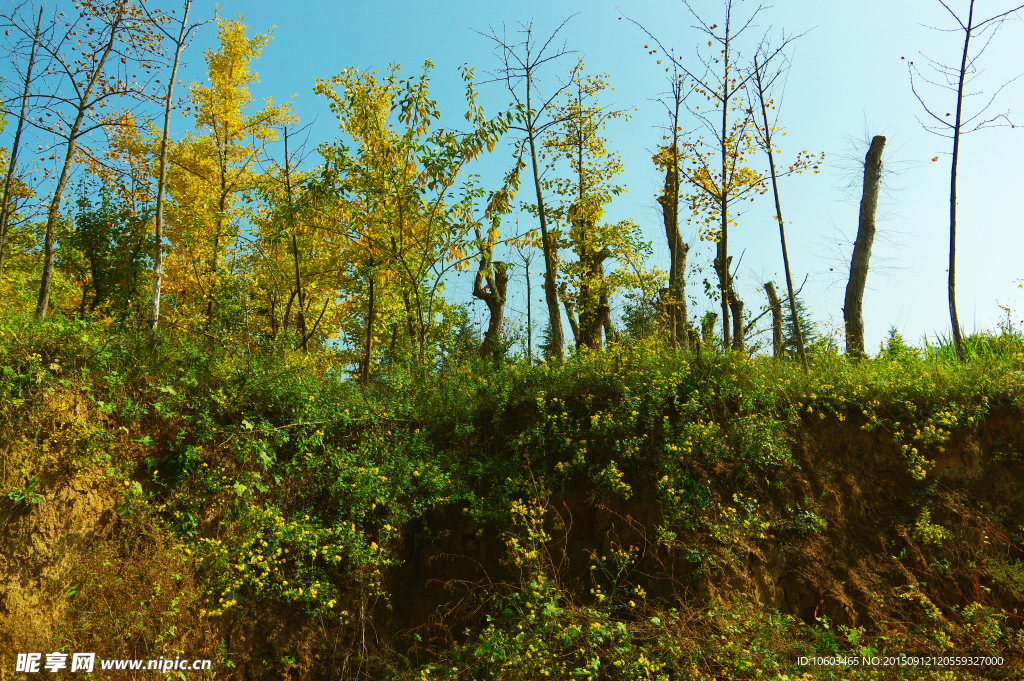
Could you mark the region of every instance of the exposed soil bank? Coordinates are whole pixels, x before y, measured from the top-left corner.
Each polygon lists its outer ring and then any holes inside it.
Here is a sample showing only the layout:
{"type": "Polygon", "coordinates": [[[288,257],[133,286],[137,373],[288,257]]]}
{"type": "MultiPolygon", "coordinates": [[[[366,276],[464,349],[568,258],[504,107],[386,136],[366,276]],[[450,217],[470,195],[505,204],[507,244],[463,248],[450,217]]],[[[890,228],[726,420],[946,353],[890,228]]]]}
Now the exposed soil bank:
{"type": "MultiPolygon", "coordinates": [[[[964,609],[978,603],[999,614],[1001,628],[1019,630],[1024,624],[1024,558],[1019,547],[1024,524],[1024,422],[1019,411],[1004,406],[922,454],[936,464],[924,481],[914,480],[899,446],[884,428],[865,429],[865,419],[806,416],[789,428],[793,461],[764,472],[733,461],[684,463],[687,477],[666,483],[661,471],[640,463],[623,469],[631,494],[617,494],[584,479],[548,499],[545,562],[568,602],[595,603],[595,561],[624,550],[632,556],[619,578],[646,593],[645,607],[695,612],[717,604],[751,604],[758,609],[788,614],[810,625],[878,632],[881,621],[908,629],[961,618],[964,609]],[[665,487],[671,483],[686,489],[675,497],[686,511],[666,526],[665,487]]],[[[38,504],[0,499],[0,679],[31,678],[14,672],[16,652],[91,651],[101,658],[180,656],[215,660],[213,673],[190,673],[186,678],[281,679],[391,678],[478,634],[494,613],[495,596],[516,590],[521,573],[506,540],[524,529],[475,521],[459,502],[437,507],[401,529],[395,564],[379,575],[341,573],[337,579],[347,585],[338,607],[348,615],[332,622],[257,595],[219,615],[210,617],[187,542],[174,538],[155,513],[130,502],[124,483],[107,474],[115,461],[135,461],[137,482],[147,483],[140,437],[168,438],[165,422],[155,418],[132,423],[132,434],[69,391],[52,393],[37,408],[46,412],[36,433],[0,430],[6,477],[37,478],[38,504]],[[89,462],[69,455],[91,441],[89,462]]],[[[136,678],[121,670],[108,678],[136,678]]]]}

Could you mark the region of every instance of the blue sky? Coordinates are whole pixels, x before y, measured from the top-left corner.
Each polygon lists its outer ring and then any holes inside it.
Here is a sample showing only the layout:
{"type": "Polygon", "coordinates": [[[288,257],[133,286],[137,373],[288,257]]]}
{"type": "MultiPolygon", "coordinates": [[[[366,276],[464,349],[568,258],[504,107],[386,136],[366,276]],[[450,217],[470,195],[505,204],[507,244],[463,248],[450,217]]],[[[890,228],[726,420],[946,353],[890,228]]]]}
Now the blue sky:
{"type": "MultiPolygon", "coordinates": [[[[924,132],[916,119],[924,113],[910,92],[906,58],[922,63],[921,53],[951,63],[959,59],[959,35],[933,32],[921,24],[950,27],[950,18],[936,0],[825,2],[818,0],[780,0],[761,14],[752,39],[768,30],[808,34],[796,42],[780,122],[787,129],[783,157],[804,149],[827,153],[824,172],[783,180],[781,192],[795,277],[807,280],[804,296],[817,321],[838,327],[852,241],[856,231],[860,178],[842,155],[864,155],[866,134],[886,134],[890,192],[884,197],[864,308],[869,350],[877,347],[891,324],[912,340],[949,331],[946,283],[948,237],[949,141],[924,132]]],[[[639,109],[630,121],[609,124],[610,146],[622,154],[627,192],[613,203],[608,218],[634,217],[654,245],[656,263],[667,268],[668,254],[654,197],[662,181],[649,158],[659,139],[664,109],[651,100],[667,89],[666,75],[643,47],[651,41],[622,15],[636,19],[687,62],[694,65],[700,39],[682,1],[670,0],[471,2],[467,0],[288,2],[226,0],[219,5],[222,16],[241,14],[252,32],[273,28],[273,38],[255,67],[261,76],[255,96],[292,101],[303,122],[312,122],[310,144],[331,140],[336,126],[324,102],[311,93],[315,77],[329,77],[347,66],[381,69],[398,62],[410,76],[426,58],[436,65],[431,88],[452,126],[460,123],[463,88],[456,69],[464,63],[475,67],[479,81],[498,65],[490,42],[475,33],[534,19],[537,32],[544,36],[575,12],[562,34],[568,48],[579,52],[591,72],[608,72],[614,91],[603,103],[639,109]]],[[[958,293],[960,318],[967,331],[993,327],[1005,314],[999,306],[1011,307],[1015,326],[1024,318],[1024,294],[1015,281],[1024,278],[1024,234],[1021,159],[1024,155],[1024,81],[1023,77],[1004,91],[994,109],[1017,111],[1019,127],[977,132],[963,139],[960,166],[958,293]]],[[[737,287],[749,310],[763,306],[762,281],[783,282],[781,256],[769,195],[752,205],[730,234],[730,251],[738,257],[745,249],[737,287]]],[[[1021,72],[1024,22],[1009,21],[983,58],[976,90],[990,91],[1021,72]]],[[[216,41],[212,24],[203,28],[186,54],[182,80],[204,79],[202,50],[216,41]]],[[[496,178],[510,161],[509,147],[501,146],[479,167],[485,178],[496,178]]],[[[494,113],[509,103],[499,85],[481,86],[485,106],[494,113]]],[[[693,7],[711,23],[721,23],[721,0],[694,0],[693,7]]],[[[691,262],[707,265],[713,248],[684,233],[692,245],[691,262]]],[[[215,3],[197,0],[193,16],[212,17],[215,3]]],[[[931,91],[937,109],[953,110],[951,97],[931,91]]],[[[548,71],[551,81],[571,66],[572,58],[548,71]]],[[[509,307],[525,311],[524,297],[518,289],[509,307]]],[[[980,11],[1001,11],[1011,4],[984,2],[980,11]]],[[[736,10],[745,16],[755,5],[743,0],[736,10]]],[[[541,318],[542,303],[534,302],[535,319],[541,318]]],[[[754,45],[742,42],[738,47],[749,54],[754,45]]],[[[691,289],[703,288],[696,277],[690,280],[691,289]]],[[[966,6],[967,0],[953,0],[952,7],[966,6]]],[[[465,278],[454,287],[471,288],[465,278]]],[[[542,297],[535,280],[534,301],[542,297]]]]}

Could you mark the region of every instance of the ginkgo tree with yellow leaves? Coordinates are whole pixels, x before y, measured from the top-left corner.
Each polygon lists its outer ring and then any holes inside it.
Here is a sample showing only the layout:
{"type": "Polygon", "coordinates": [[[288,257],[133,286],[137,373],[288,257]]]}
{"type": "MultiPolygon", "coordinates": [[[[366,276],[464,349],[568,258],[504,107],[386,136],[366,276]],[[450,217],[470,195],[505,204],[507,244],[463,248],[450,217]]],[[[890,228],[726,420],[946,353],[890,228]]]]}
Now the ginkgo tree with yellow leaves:
{"type": "Polygon", "coordinates": [[[267,32],[248,37],[241,17],[236,19],[217,18],[219,46],[205,53],[209,83],[189,83],[187,94],[196,129],[171,145],[168,190],[173,200],[169,212],[169,237],[173,247],[167,261],[168,284],[174,295],[174,311],[180,322],[195,324],[204,318],[207,332],[213,327],[223,280],[229,275],[229,262],[247,205],[243,200],[254,191],[262,176],[259,164],[267,144],[277,139],[279,126],[297,121],[289,103],[275,104],[269,97],[257,111],[247,111],[254,100],[248,86],[258,79],[251,67],[271,38],[267,32]]]}
{"type": "Polygon", "coordinates": [[[723,347],[744,350],[743,304],[734,292],[731,259],[728,252],[729,228],[737,225],[737,203],[767,192],[766,176],[750,165],[759,150],[755,134],[752,111],[745,101],[745,92],[753,74],[743,68],[736,42],[750,29],[765,6],[759,5],[743,19],[736,15],[736,0],[723,0],[723,25],[708,22],[687,5],[699,31],[708,39],[707,46],[718,49],[711,54],[698,56],[703,68],[696,72],[669,50],[648,30],[638,24],[657,45],[648,52],[667,60],[690,79],[694,91],[706,100],[705,107],[694,106],[689,110],[705,133],[693,138],[687,138],[681,146],[685,163],[679,168],[681,181],[690,187],[683,200],[692,212],[688,222],[699,226],[701,238],[716,243],[714,268],[718,276],[718,291],[721,306],[723,347]]]}
{"type": "Polygon", "coordinates": [[[251,219],[250,238],[241,241],[237,269],[245,298],[246,316],[249,332],[258,337],[276,340],[293,336],[288,342],[306,352],[324,346],[344,321],[344,299],[338,293],[348,282],[348,261],[338,255],[344,253],[347,245],[346,235],[330,228],[333,222],[324,223],[321,207],[314,194],[318,169],[300,170],[298,161],[302,154],[290,142],[295,133],[286,127],[282,131],[284,146],[283,160],[271,159],[257,189],[251,219]]]}
{"type": "Polygon", "coordinates": [[[510,122],[507,114],[488,119],[477,99],[472,70],[463,66],[468,132],[438,127],[440,112],[428,89],[433,65],[427,60],[418,76],[403,80],[394,64],[384,76],[349,68],[329,80],[318,80],[314,91],[326,98],[343,134],[354,142],[354,149],[341,140],[319,147],[325,162],[315,194],[321,206],[320,228],[344,234],[348,242],[341,256],[347,263],[348,277],[340,289],[353,315],[342,326],[355,341],[356,317],[362,318],[360,376],[366,381],[374,362],[374,350],[390,332],[392,349],[404,334],[420,363],[428,360],[428,347],[434,325],[445,304],[441,295],[449,274],[467,269],[476,252],[473,243],[474,227],[482,217],[477,205],[486,194],[464,167],[493,147],[510,122]]]}
{"type": "Polygon", "coordinates": [[[712,114],[721,113],[722,125],[711,134],[686,140],[682,145],[687,163],[680,168],[681,179],[689,188],[683,199],[691,212],[688,224],[697,224],[701,239],[716,243],[714,266],[717,275],[723,322],[723,345],[741,351],[744,346],[742,304],[733,287],[732,258],[728,253],[729,228],[737,225],[741,212],[734,204],[744,200],[751,200],[767,191],[766,176],[750,165],[758,149],[751,117],[741,98],[742,90],[731,88],[737,79],[731,76],[724,78],[717,91],[698,89],[711,105],[712,114]],[[739,113],[730,123],[726,109],[739,113]],[[733,321],[730,333],[730,316],[733,321]]]}
{"type": "Polygon", "coordinates": [[[608,149],[602,133],[609,121],[629,119],[627,111],[604,108],[598,100],[599,95],[610,88],[607,74],[584,76],[582,61],[571,73],[572,84],[553,108],[552,116],[559,123],[545,134],[542,146],[554,167],[567,166],[568,174],[544,181],[544,187],[558,198],[550,213],[557,227],[552,232],[556,246],[554,250],[562,278],[559,291],[578,348],[602,349],[602,332],[606,341],[614,338],[611,322],[611,296],[623,288],[634,285],[650,287],[658,274],[645,269],[643,262],[651,247],[640,239],[640,228],[630,218],[609,224],[602,221],[607,205],[626,189],[613,181],[623,170],[620,155],[608,149]],[[576,256],[575,260],[562,259],[556,255],[563,246],[570,247],[576,256]],[[604,262],[611,259],[620,265],[610,274],[606,274],[604,262]]]}

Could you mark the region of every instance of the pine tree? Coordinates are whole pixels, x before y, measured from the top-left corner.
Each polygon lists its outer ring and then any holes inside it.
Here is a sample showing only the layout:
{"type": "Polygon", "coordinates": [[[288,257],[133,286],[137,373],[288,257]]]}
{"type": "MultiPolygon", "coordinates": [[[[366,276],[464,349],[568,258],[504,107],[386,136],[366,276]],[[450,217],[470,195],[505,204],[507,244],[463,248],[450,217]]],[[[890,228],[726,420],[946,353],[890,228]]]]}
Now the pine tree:
{"type": "MultiPolygon", "coordinates": [[[[795,299],[795,304],[804,346],[810,351],[810,347],[820,338],[815,332],[816,325],[806,307],[803,298],[796,294],[795,299]]],[[[782,354],[799,355],[799,349],[797,333],[791,316],[784,316],[782,354]]]]}

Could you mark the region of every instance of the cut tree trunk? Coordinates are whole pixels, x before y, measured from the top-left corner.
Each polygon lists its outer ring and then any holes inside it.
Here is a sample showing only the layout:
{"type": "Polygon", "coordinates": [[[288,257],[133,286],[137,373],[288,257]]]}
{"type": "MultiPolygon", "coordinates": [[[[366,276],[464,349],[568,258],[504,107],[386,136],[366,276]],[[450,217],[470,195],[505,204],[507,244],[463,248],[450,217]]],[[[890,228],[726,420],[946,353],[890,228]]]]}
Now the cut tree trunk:
{"type": "Polygon", "coordinates": [[[773,282],[765,282],[764,287],[768,297],[772,316],[773,344],[773,357],[779,357],[782,350],[782,330],[783,324],[782,315],[783,315],[781,303],[777,295],[773,282]]]}
{"type": "Polygon", "coordinates": [[[672,165],[666,168],[666,174],[663,192],[657,199],[662,208],[664,225],[670,253],[670,263],[667,307],[667,316],[670,344],[674,347],[687,347],[689,343],[688,322],[685,293],[685,273],[689,245],[685,243],[679,231],[678,214],[679,179],[678,172],[678,149],[674,145],[672,149],[672,165]]]}
{"type": "Polygon", "coordinates": [[[726,276],[726,288],[724,293],[727,297],[729,311],[732,317],[731,349],[738,352],[745,350],[745,332],[743,322],[743,311],[744,305],[735,292],[734,287],[734,275],[729,272],[733,258],[729,256],[723,269],[726,276]]]}
{"type": "Polygon", "coordinates": [[[861,202],[857,237],[854,246],[843,311],[846,335],[847,355],[852,357],[863,358],[867,356],[865,349],[865,337],[862,307],[870,256],[876,229],[876,214],[882,166],[882,154],[886,140],[885,136],[875,136],[866,155],[864,167],[863,193],[861,202]]]}
{"type": "MultiPolygon", "coordinates": [[[[564,335],[561,320],[561,314],[558,305],[557,272],[557,252],[554,241],[548,230],[541,180],[541,172],[537,157],[535,134],[532,128],[528,133],[528,137],[536,196],[536,203],[542,242],[542,249],[545,266],[543,289],[549,316],[550,334],[547,358],[556,361],[562,359],[564,347],[564,335]]],[[[527,105],[529,109],[531,83],[527,82],[527,105]]]]}
{"type": "Polygon", "coordinates": [[[506,262],[496,262],[490,263],[483,261],[474,285],[473,295],[484,302],[487,306],[489,311],[489,323],[479,350],[481,358],[492,359],[497,358],[503,322],[509,276],[506,262]],[[485,277],[487,282],[487,288],[481,287],[481,281],[485,277]],[[485,273],[485,269],[489,263],[491,271],[485,273]]]}
{"type": "Polygon", "coordinates": [[[743,324],[743,312],[744,304],[738,297],[732,287],[732,279],[730,276],[729,289],[729,308],[732,315],[732,324],[733,328],[732,339],[732,350],[739,352],[744,351],[745,347],[745,336],[743,324]]]}

